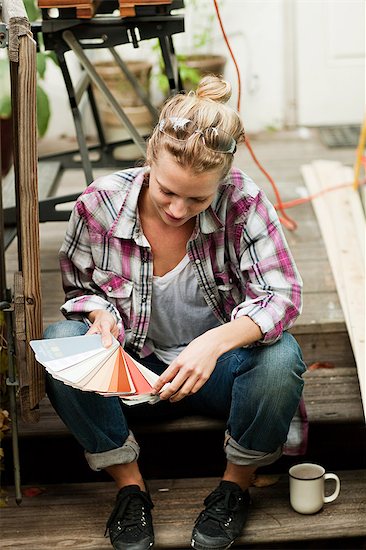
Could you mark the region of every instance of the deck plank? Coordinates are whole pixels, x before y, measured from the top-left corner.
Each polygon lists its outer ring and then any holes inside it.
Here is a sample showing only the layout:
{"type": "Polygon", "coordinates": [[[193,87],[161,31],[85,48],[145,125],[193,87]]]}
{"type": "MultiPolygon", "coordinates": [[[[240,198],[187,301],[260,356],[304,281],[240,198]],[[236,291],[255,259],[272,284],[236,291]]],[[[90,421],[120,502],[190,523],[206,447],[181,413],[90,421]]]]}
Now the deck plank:
{"type": "MultiPolygon", "coordinates": [[[[60,162],[42,162],[38,164],[38,189],[39,199],[45,199],[50,196],[51,196],[54,190],[55,184],[60,167],[60,162]]],[[[14,169],[12,168],[5,178],[2,184],[2,199],[3,209],[15,207],[15,188],[14,169]]],[[[5,247],[6,249],[16,236],[17,232],[16,228],[12,227],[6,227],[4,230],[4,239],[5,247]]]]}
{"type": "MultiPolygon", "coordinates": [[[[309,423],[334,423],[338,422],[349,423],[363,423],[363,414],[356,368],[354,365],[347,367],[338,367],[330,369],[321,369],[309,371],[304,375],[305,381],[304,393],[309,423]]],[[[150,424],[146,422],[134,426],[134,431],[142,433],[164,433],[182,431],[201,431],[224,430],[224,422],[199,416],[185,417],[175,419],[168,419],[157,424],[150,424]]],[[[53,437],[69,435],[68,430],[56,414],[47,398],[40,403],[40,421],[36,424],[27,423],[20,420],[18,427],[20,437],[53,437]]]]}
{"type": "MultiPolygon", "coordinates": [[[[103,537],[106,520],[112,508],[116,489],[112,482],[97,482],[88,484],[67,484],[46,486],[43,493],[35,497],[25,497],[21,506],[16,505],[13,496],[13,488],[9,489],[9,505],[2,509],[1,517],[2,531],[2,548],[12,548],[34,550],[47,550],[54,548],[94,549],[99,550],[110,548],[109,540],[103,537]]],[[[260,544],[279,541],[283,542],[330,539],[340,537],[366,537],[366,503],[364,496],[366,489],[365,470],[337,472],[341,480],[341,492],[339,498],[333,503],[326,505],[321,512],[308,516],[298,514],[292,510],[289,504],[288,483],[287,475],[282,475],[279,481],[270,487],[251,488],[252,511],[244,531],[237,544],[260,544]]],[[[193,523],[202,506],[203,500],[219,481],[215,478],[194,479],[150,480],[149,486],[155,506],[153,511],[156,540],[155,548],[188,548],[193,523]]]]}

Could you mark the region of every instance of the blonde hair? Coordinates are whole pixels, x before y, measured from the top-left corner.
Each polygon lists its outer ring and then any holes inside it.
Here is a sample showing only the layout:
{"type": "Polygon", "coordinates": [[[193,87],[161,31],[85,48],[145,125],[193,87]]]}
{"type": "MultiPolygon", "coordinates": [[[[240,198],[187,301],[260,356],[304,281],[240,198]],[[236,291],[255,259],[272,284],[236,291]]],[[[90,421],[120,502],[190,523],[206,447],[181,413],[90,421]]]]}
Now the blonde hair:
{"type": "Polygon", "coordinates": [[[148,142],[147,149],[147,161],[149,165],[158,159],[160,151],[164,150],[171,154],[179,165],[189,168],[198,174],[207,171],[215,170],[219,168],[222,176],[226,175],[232,166],[233,154],[213,151],[204,146],[203,141],[198,133],[186,141],[178,141],[171,138],[159,130],[159,123],[172,117],[191,120],[200,129],[216,127],[221,129],[231,136],[238,143],[245,140],[244,128],[239,116],[235,110],[226,104],[230,98],[232,92],[230,84],[222,78],[214,75],[209,75],[202,78],[195,92],[181,93],[174,96],[167,100],[161,111],[158,124],[155,128],[148,142]]]}

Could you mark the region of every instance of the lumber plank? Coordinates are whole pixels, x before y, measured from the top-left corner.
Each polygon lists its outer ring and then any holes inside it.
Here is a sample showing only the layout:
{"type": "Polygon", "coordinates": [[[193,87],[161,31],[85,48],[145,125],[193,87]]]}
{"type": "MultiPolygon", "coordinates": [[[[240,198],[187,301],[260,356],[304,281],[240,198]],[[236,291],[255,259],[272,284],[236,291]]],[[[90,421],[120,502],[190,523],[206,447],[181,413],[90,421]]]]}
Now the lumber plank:
{"type": "MultiPolygon", "coordinates": [[[[43,161],[38,164],[38,176],[39,200],[45,199],[53,193],[55,187],[61,164],[60,162],[49,162],[43,161]]],[[[14,171],[13,167],[4,179],[2,192],[3,198],[3,204],[4,208],[11,208],[15,207],[15,180],[14,171]]],[[[16,236],[17,232],[14,227],[6,227],[4,233],[5,248],[7,248],[16,236]]],[[[14,261],[18,259],[14,256],[10,259],[14,261]]],[[[10,270],[11,268],[11,261],[10,263],[10,270]]]]}
{"type": "MultiPolygon", "coordinates": [[[[19,61],[15,76],[17,105],[16,110],[17,135],[15,153],[17,168],[15,172],[17,176],[17,192],[19,203],[19,233],[20,237],[21,269],[23,273],[25,306],[26,342],[42,336],[42,310],[40,284],[40,256],[39,243],[37,159],[36,99],[36,43],[27,33],[19,38],[19,61]]],[[[27,344],[26,349],[26,364],[29,374],[29,401],[31,409],[37,406],[40,400],[44,395],[44,370],[35,362],[34,355],[27,344]]]]}
{"type": "Polygon", "coordinates": [[[363,423],[363,411],[357,372],[355,368],[337,368],[322,368],[312,371],[307,371],[304,376],[305,381],[304,394],[308,418],[310,423],[322,422],[331,423],[343,422],[356,423],[363,423]]]}
{"type": "MultiPolygon", "coordinates": [[[[309,371],[304,375],[305,383],[304,394],[308,418],[311,423],[334,423],[338,422],[349,423],[363,423],[363,414],[356,368],[352,365],[345,367],[337,367],[330,369],[320,369],[309,371]]],[[[224,422],[202,416],[185,416],[177,419],[169,419],[152,424],[144,421],[134,425],[133,430],[137,433],[167,433],[183,431],[212,431],[224,429],[224,422]]],[[[20,437],[44,437],[67,436],[69,431],[56,414],[49,401],[46,397],[40,404],[40,421],[36,426],[23,421],[19,422],[18,428],[20,437]]]]}
{"type": "MultiPolygon", "coordinates": [[[[365,336],[364,302],[365,294],[365,275],[363,261],[363,255],[364,233],[360,234],[360,227],[365,224],[363,217],[355,222],[355,207],[350,206],[349,194],[352,194],[352,202],[357,201],[358,194],[351,188],[340,188],[345,182],[352,181],[352,171],[338,162],[328,161],[316,161],[309,165],[303,165],[301,170],[310,194],[313,194],[332,185],[340,187],[336,192],[321,196],[313,201],[314,208],[327,250],[338,292],[357,365],[363,403],[366,412],[365,336]]],[[[363,209],[360,205],[358,212],[363,209]]]]}
{"type": "MultiPolygon", "coordinates": [[[[37,156],[36,101],[36,44],[32,36],[29,23],[25,15],[23,2],[17,1],[3,3],[3,14],[9,29],[9,51],[13,116],[15,184],[18,212],[18,225],[20,270],[22,275],[23,287],[16,290],[18,303],[23,300],[25,329],[26,343],[23,352],[19,354],[17,364],[20,374],[20,381],[27,381],[27,384],[20,388],[20,395],[23,400],[23,405],[27,402],[27,408],[34,409],[44,394],[44,375],[27,344],[29,340],[40,337],[42,329],[39,252],[38,221],[37,156]]],[[[15,319],[15,325],[19,327],[19,323],[15,319]]]]}
{"type": "MultiPolygon", "coordinates": [[[[113,482],[84,484],[47,485],[41,494],[32,498],[25,497],[22,506],[17,506],[11,497],[7,507],[2,509],[2,548],[49,550],[51,548],[69,548],[103,550],[111,547],[108,539],[103,537],[106,520],[112,508],[116,491],[113,482]]],[[[294,512],[290,507],[287,475],[282,475],[279,481],[272,486],[261,488],[251,487],[252,510],[242,535],[236,544],[258,544],[272,542],[282,542],[330,539],[340,537],[366,536],[366,502],[364,498],[366,487],[365,470],[336,472],[341,480],[341,494],[335,502],[327,505],[317,514],[306,516],[294,512]]],[[[192,525],[202,507],[203,500],[218,483],[218,478],[152,480],[148,482],[155,506],[153,510],[156,540],[155,548],[189,548],[192,525]]]]}
{"type": "Polygon", "coordinates": [[[344,317],[337,292],[336,291],[328,292],[307,292],[305,289],[304,296],[303,312],[291,330],[294,335],[301,334],[336,333],[347,331],[344,317]]]}
{"type": "MultiPolygon", "coordinates": [[[[356,368],[353,354],[348,334],[345,330],[341,332],[335,332],[327,333],[321,332],[313,334],[314,333],[295,334],[295,337],[301,347],[304,359],[308,367],[317,362],[326,362],[336,367],[343,367],[346,365],[350,367],[356,368]]],[[[353,372],[356,376],[356,371],[353,372]]]]}
{"type": "Polygon", "coordinates": [[[136,16],[136,6],[155,6],[167,4],[171,4],[171,0],[136,0],[132,1],[128,0],[119,0],[119,5],[120,13],[121,17],[132,17],[136,16]]]}
{"type": "Polygon", "coordinates": [[[69,8],[76,8],[76,17],[79,18],[89,19],[93,17],[98,7],[100,0],[38,0],[38,4],[39,8],[45,9],[56,8],[60,9],[69,8]]]}
{"type": "MultiPolygon", "coordinates": [[[[61,162],[51,161],[43,161],[38,163],[39,200],[44,199],[51,195],[54,189],[56,177],[60,169],[61,162]]],[[[16,203],[15,196],[15,182],[14,171],[12,168],[3,181],[3,186],[2,190],[3,196],[3,208],[10,208],[14,207],[16,203]]]]}

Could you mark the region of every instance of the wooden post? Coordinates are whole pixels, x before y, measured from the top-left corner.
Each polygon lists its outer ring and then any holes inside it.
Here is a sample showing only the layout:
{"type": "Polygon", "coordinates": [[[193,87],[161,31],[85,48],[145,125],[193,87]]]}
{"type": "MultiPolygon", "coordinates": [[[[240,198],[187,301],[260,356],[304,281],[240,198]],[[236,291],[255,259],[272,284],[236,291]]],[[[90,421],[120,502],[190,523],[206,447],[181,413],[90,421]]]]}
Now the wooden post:
{"type": "Polygon", "coordinates": [[[20,274],[16,280],[15,328],[17,359],[20,383],[20,400],[22,416],[26,420],[35,422],[38,418],[37,405],[45,394],[44,383],[44,371],[36,362],[29,344],[30,340],[42,337],[42,314],[40,282],[39,220],[38,205],[36,100],[36,44],[33,38],[22,0],[3,0],[2,11],[3,21],[8,25],[9,37],[9,55],[11,70],[13,125],[14,133],[14,163],[16,194],[19,267],[20,274]]]}

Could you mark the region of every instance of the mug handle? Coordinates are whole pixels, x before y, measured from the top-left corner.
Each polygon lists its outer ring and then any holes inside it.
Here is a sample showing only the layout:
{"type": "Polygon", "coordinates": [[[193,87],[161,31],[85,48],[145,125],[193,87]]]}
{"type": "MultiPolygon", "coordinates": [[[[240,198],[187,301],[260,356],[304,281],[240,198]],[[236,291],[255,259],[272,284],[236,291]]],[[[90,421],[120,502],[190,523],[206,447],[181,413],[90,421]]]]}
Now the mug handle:
{"type": "Polygon", "coordinates": [[[324,503],[329,503],[334,501],[338,496],[340,492],[340,480],[338,476],[336,474],[332,473],[326,473],[324,476],[324,481],[331,479],[335,480],[336,484],[336,487],[334,492],[329,496],[324,496],[324,503]]]}

